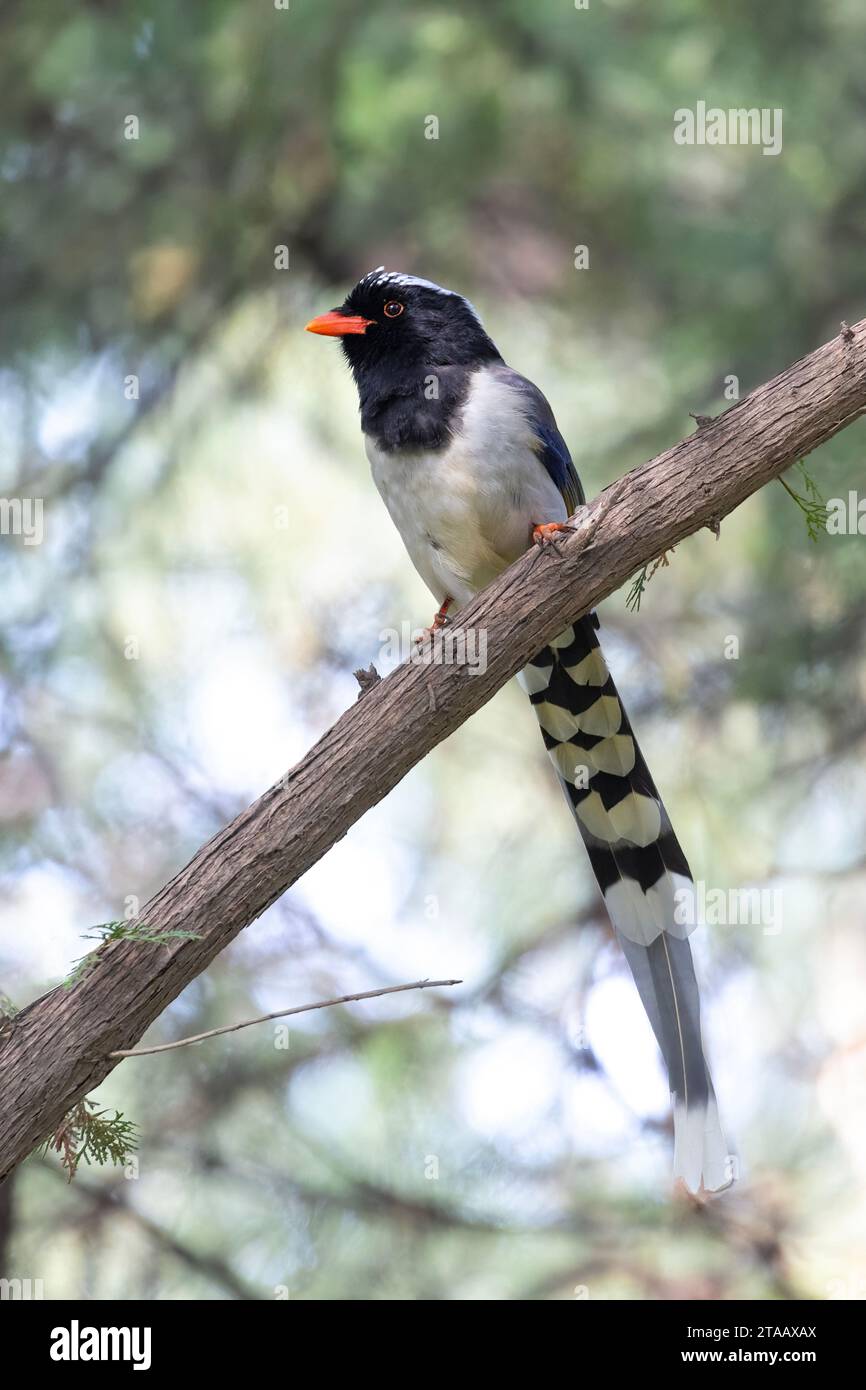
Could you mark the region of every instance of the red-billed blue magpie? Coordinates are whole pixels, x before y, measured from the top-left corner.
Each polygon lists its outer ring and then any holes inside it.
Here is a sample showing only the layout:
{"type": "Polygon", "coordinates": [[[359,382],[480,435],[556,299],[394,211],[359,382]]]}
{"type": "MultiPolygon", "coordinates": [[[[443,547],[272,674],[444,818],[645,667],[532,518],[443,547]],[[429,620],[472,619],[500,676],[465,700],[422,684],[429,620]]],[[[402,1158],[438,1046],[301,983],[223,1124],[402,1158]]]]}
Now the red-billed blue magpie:
{"type": "MultiPolygon", "coordinates": [[[[377,487],[416,568],[440,604],[433,627],[446,623],[448,610],[467,601],[534,543],[547,544],[586,498],[548,402],[537,387],[507,366],[468,300],[431,282],[379,268],[364,276],[339,307],[306,325],[310,332],[339,337],[357,384],[365,446],[377,487]]],[[[518,678],[530,696],[549,752],[578,825],[613,924],[667,1065],[674,1110],[674,1174],[693,1192],[728,1187],[733,1174],[701,1041],[699,995],[688,938],[694,915],[676,910],[678,895],[692,882],[688,864],[639,748],[599,646],[596,615],[581,618],[535,656],[518,678]]]]}

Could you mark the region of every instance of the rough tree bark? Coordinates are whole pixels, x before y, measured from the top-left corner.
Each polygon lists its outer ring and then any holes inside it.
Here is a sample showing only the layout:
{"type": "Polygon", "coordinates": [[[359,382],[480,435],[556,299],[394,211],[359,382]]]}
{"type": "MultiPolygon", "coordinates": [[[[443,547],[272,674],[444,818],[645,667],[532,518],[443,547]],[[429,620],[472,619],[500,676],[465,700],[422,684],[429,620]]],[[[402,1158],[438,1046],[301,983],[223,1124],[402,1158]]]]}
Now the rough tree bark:
{"type": "Polygon", "coordinates": [[[108,1053],[133,1047],[156,1017],[235,937],[296,881],[420,760],[482,705],[541,647],[573,619],[593,607],[649,561],[704,526],[712,526],[763,485],[866,411],[866,324],[863,320],[765,384],[687,439],[617,481],[578,515],[576,532],[562,543],[560,553],[531,551],[460,613],[460,627],[487,629],[487,670],[473,675],[466,664],[405,664],[369,690],[281,780],[218,834],[142,909],[141,919],[157,931],[197,932],[198,938],[151,945],[120,940],[100,948],[98,962],[73,989],[55,988],[0,1028],[0,1181],[118,1064],[108,1053]]]}

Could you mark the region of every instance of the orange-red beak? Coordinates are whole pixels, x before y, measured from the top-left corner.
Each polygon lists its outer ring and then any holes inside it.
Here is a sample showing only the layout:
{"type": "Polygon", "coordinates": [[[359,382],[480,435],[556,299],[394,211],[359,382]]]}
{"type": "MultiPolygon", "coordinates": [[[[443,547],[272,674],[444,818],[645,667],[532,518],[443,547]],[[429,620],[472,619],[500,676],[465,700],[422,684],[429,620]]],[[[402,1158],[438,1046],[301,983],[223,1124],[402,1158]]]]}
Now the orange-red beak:
{"type": "Polygon", "coordinates": [[[349,334],[362,334],[366,332],[367,327],[376,321],[357,316],[347,315],[335,310],[321,315],[310,321],[306,326],[306,331],[327,336],[341,336],[349,334]]]}

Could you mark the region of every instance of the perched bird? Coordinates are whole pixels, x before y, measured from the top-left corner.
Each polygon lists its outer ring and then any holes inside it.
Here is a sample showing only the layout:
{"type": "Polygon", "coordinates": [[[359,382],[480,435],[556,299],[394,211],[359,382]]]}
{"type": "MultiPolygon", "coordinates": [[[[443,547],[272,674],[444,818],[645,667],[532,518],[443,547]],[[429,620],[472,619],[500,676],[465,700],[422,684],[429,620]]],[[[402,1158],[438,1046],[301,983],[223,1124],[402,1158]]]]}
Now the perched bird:
{"type": "MultiPolygon", "coordinates": [[[[379,267],[360,280],[340,307],[311,320],[309,332],[339,337],[358,388],[363,436],[374,480],[415,567],[440,605],[432,627],[437,627],[532,545],[552,542],[586,497],[548,402],[537,387],[506,365],[468,300],[433,283],[379,267]]],[[[533,659],[518,677],[530,697],[548,750],[581,834],[614,927],[654,1031],[668,1071],[674,1116],[674,1174],[692,1192],[728,1187],[733,1174],[701,1041],[699,997],[688,936],[695,920],[677,909],[677,894],[692,884],[688,865],[642,755],[599,646],[595,613],[579,619],[533,659]]]]}

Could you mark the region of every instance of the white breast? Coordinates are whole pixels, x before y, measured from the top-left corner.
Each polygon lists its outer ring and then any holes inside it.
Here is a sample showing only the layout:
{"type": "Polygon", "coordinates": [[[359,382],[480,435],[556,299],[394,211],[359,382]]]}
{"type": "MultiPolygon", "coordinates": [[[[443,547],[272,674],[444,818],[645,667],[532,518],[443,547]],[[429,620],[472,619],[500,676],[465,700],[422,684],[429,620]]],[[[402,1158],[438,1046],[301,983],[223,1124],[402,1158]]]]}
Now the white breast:
{"type": "Polygon", "coordinates": [[[536,454],[536,441],[516,392],[489,370],[482,369],[474,374],[455,437],[448,446],[436,451],[383,452],[369,435],[364,439],[375,483],[402,538],[415,567],[440,604],[447,596],[462,604],[519,556],[529,545],[532,525],[566,519],[567,511],[560,493],[536,454]]]}

